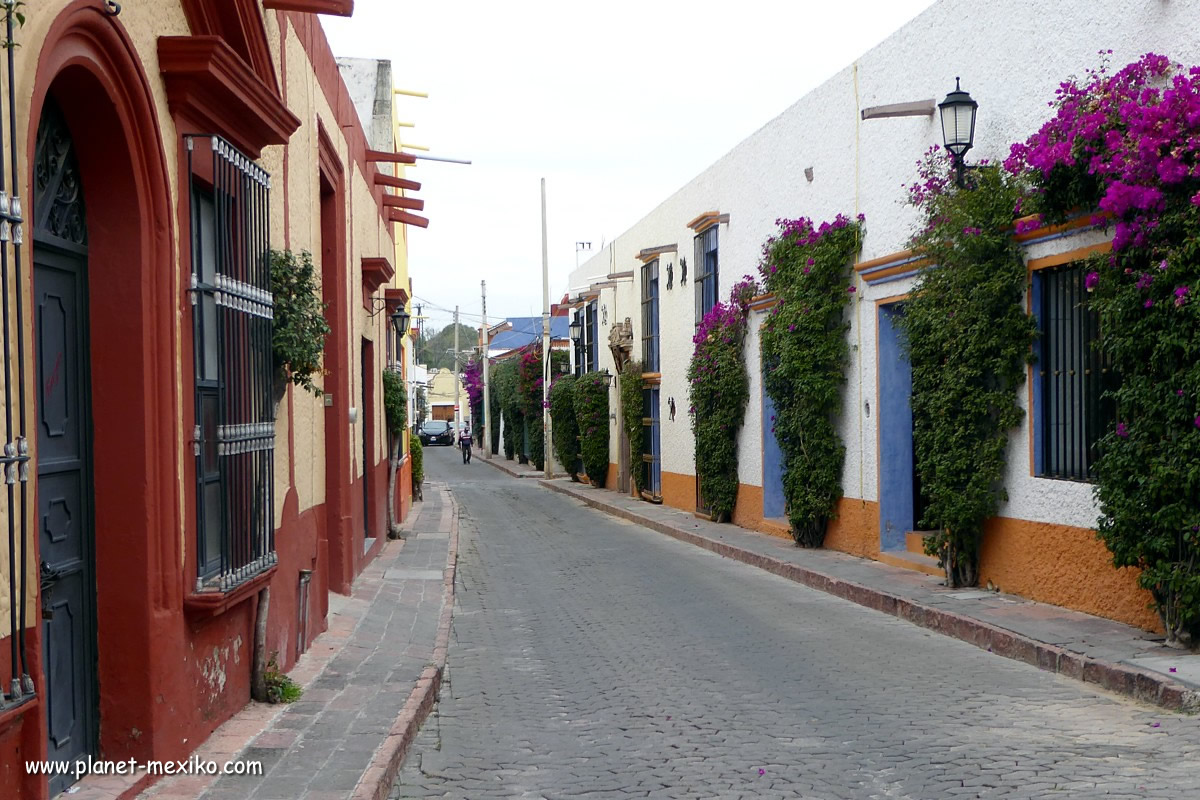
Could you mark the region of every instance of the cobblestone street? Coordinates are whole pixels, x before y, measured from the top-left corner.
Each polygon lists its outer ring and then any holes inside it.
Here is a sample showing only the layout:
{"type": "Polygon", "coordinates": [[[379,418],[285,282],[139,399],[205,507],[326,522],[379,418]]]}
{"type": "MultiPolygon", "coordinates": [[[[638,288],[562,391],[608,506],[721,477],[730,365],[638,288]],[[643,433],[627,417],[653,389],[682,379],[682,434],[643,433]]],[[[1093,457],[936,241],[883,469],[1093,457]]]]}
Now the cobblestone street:
{"type": "Polygon", "coordinates": [[[478,462],[464,467],[455,450],[429,448],[425,459],[432,480],[448,480],[463,512],[453,636],[440,700],[410,752],[391,797],[529,797],[930,798],[953,797],[1194,797],[1200,794],[1200,720],[1142,706],[826,595],[608,516],[478,462]]]}

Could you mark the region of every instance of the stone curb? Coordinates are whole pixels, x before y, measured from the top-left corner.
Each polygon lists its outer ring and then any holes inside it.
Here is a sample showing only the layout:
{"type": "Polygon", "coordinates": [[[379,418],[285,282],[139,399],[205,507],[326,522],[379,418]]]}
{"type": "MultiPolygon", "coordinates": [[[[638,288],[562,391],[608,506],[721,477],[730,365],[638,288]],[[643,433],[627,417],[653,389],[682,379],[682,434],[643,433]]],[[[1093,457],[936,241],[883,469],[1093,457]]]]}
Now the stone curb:
{"type": "Polygon", "coordinates": [[[715,553],[756,567],[806,586],[899,618],[935,632],[967,642],[997,655],[1020,661],[1166,709],[1194,713],[1200,711],[1200,693],[1156,673],[1085,656],[964,615],[923,604],[895,594],[838,578],[791,562],[758,553],[696,533],[683,530],[542,479],[539,485],[583,502],[589,506],[715,553]]]}
{"type": "MultiPolygon", "coordinates": [[[[544,473],[540,471],[520,471],[508,466],[502,456],[496,456],[491,459],[479,459],[484,463],[486,463],[515,478],[522,478],[539,479],[544,480],[544,473]]],[[[562,475],[554,475],[554,477],[566,477],[562,475]]]]}
{"type": "Polygon", "coordinates": [[[353,800],[386,800],[406,755],[421,726],[436,703],[447,659],[454,600],[454,589],[459,538],[459,520],[458,507],[451,493],[447,491],[446,496],[453,510],[451,517],[449,546],[443,580],[443,604],[433,651],[433,663],[425,668],[386,737],[377,749],[371,763],[361,778],[352,795],[353,800]]]}

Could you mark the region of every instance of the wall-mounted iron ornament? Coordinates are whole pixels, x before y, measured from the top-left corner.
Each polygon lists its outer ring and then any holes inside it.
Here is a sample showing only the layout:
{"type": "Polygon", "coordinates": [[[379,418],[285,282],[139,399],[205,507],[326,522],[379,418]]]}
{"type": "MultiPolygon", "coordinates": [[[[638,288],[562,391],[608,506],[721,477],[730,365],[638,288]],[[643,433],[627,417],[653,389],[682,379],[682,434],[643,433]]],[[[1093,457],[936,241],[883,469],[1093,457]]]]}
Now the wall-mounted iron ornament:
{"type": "Polygon", "coordinates": [[[681,274],[680,277],[680,283],[681,287],[686,286],[687,282],[687,264],[685,256],[684,258],[681,258],[680,265],[681,274]]]}
{"type": "Polygon", "coordinates": [[[670,421],[674,421],[676,414],[676,406],[673,397],[668,399],[669,413],[669,417],[670,421]]]}
{"type": "Polygon", "coordinates": [[[673,263],[669,262],[666,267],[667,278],[666,287],[667,290],[671,290],[673,282],[673,263]]]}

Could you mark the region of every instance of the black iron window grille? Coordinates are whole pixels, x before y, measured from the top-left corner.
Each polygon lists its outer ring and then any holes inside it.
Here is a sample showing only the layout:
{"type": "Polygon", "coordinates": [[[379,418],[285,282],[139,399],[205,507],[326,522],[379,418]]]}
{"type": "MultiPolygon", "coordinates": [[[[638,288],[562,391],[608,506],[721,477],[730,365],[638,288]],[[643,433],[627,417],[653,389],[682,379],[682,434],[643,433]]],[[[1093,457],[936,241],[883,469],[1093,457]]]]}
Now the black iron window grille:
{"type": "Polygon", "coordinates": [[[642,463],[636,467],[642,469],[643,483],[647,493],[655,498],[661,496],[661,431],[660,408],[660,386],[652,386],[643,389],[643,436],[642,463]]]}
{"type": "Polygon", "coordinates": [[[693,280],[696,311],[695,322],[697,327],[717,302],[718,284],[718,225],[713,225],[695,237],[695,272],[693,280]]]}
{"type": "Polygon", "coordinates": [[[19,171],[15,101],[14,38],[14,6],[10,2],[5,9],[4,45],[6,68],[7,127],[3,124],[5,115],[0,112],[0,272],[3,334],[4,434],[0,470],[5,485],[2,517],[7,536],[7,594],[10,679],[6,687],[0,687],[0,711],[32,700],[35,693],[27,658],[27,629],[32,612],[28,605],[29,589],[29,479],[30,459],[26,428],[26,353],[22,261],[25,229],[22,200],[18,189],[19,171]]]}
{"type": "Polygon", "coordinates": [[[1039,311],[1042,334],[1040,343],[1041,417],[1041,476],[1053,478],[1086,481],[1094,479],[1097,442],[1115,421],[1114,403],[1103,394],[1114,386],[1114,374],[1106,357],[1096,345],[1100,334],[1098,315],[1086,303],[1085,265],[1074,264],[1040,271],[1036,275],[1040,285],[1039,311]]]}
{"type": "Polygon", "coordinates": [[[642,292],[642,352],[643,370],[649,372],[659,372],[659,261],[655,259],[642,266],[641,284],[642,292]]]}
{"type": "Polygon", "coordinates": [[[269,174],[219,136],[188,136],[187,142],[192,234],[191,291],[195,385],[194,455],[196,459],[197,553],[196,591],[228,591],[274,565],[277,561],[274,538],[273,466],[274,424],[272,339],[273,307],[270,287],[269,206],[269,174]],[[211,154],[211,182],[200,178],[198,159],[211,154]]]}

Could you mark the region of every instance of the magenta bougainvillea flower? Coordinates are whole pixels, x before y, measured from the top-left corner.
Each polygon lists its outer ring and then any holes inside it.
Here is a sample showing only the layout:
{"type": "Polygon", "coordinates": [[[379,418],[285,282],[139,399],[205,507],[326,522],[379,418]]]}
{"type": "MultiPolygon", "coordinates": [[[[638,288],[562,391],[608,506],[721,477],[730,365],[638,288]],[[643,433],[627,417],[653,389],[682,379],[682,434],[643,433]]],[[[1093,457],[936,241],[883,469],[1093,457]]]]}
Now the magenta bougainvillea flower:
{"type": "Polygon", "coordinates": [[[1085,287],[1089,292],[1094,290],[1099,281],[1099,275],[1097,271],[1093,271],[1088,273],[1085,279],[1085,287]]]}
{"type": "Polygon", "coordinates": [[[1129,434],[1128,428],[1125,422],[1118,422],[1116,428],[1116,433],[1118,437],[1124,438],[1128,438],[1129,434]]]}

